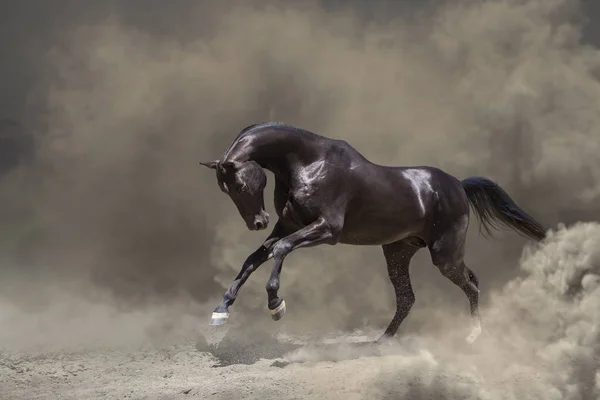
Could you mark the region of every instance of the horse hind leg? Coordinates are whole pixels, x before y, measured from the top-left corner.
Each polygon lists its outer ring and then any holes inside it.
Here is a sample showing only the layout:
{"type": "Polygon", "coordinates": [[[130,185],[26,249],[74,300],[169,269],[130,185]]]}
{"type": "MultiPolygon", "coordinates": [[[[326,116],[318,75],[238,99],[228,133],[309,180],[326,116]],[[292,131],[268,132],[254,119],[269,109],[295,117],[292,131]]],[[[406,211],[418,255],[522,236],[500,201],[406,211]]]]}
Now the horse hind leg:
{"type": "Polygon", "coordinates": [[[466,341],[470,344],[474,343],[481,334],[482,333],[481,320],[478,307],[479,295],[480,292],[478,279],[472,270],[467,267],[463,260],[462,265],[466,277],[468,290],[463,289],[463,290],[469,299],[471,315],[473,320],[473,325],[472,330],[469,336],[467,336],[466,341]]]}
{"type": "Polygon", "coordinates": [[[396,333],[400,325],[409,313],[416,299],[411,285],[409,273],[409,265],[412,258],[417,251],[426,246],[422,240],[415,238],[409,238],[403,240],[382,246],[383,251],[386,259],[389,277],[394,287],[396,302],[396,311],[392,320],[379,341],[393,337],[396,333]]]}
{"type": "Polygon", "coordinates": [[[446,276],[454,283],[461,288],[469,300],[470,306],[470,310],[472,321],[472,329],[470,334],[466,338],[467,343],[472,344],[478,339],[482,332],[481,322],[478,305],[479,301],[479,292],[480,294],[478,280],[473,271],[468,268],[463,260],[454,271],[446,276]]]}
{"type": "Polygon", "coordinates": [[[466,234],[468,223],[465,223],[466,217],[441,235],[429,245],[430,252],[433,264],[437,267],[444,276],[460,288],[464,292],[468,299],[470,307],[470,312],[472,320],[472,329],[470,334],[466,338],[467,343],[471,344],[475,342],[482,332],[481,322],[479,310],[479,282],[474,272],[465,265],[464,258],[464,253],[466,234]]]}

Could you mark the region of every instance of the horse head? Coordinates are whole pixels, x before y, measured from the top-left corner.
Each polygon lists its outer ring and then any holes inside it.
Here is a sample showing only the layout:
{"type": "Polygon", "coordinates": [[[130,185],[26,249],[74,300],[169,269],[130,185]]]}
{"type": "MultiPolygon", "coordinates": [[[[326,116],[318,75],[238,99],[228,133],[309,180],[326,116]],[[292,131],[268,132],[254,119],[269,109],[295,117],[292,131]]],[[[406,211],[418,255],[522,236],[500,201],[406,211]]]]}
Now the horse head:
{"type": "Polygon", "coordinates": [[[217,181],[221,190],[229,196],[234,203],[245,222],[249,230],[261,230],[267,228],[269,221],[269,216],[265,210],[263,193],[267,180],[266,174],[260,165],[254,161],[247,161],[243,162],[235,161],[212,161],[210,162],[200,162],[200,164],[216,171],[217,181]]]}

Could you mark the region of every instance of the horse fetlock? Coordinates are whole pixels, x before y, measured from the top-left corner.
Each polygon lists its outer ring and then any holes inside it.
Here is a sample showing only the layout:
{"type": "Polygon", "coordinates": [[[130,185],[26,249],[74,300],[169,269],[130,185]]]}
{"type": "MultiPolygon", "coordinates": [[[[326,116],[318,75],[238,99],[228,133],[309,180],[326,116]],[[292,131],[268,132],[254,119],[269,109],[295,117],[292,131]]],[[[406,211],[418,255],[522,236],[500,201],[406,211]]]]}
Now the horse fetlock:
{"type": "Polygon", "coordinates": [[[272,293],[274,292],[276,293],[279,289],[280,285],[279,280],[273,279],[272,279],[268,281],[266,285],[266,289],[268,293],[272,293]]]}
{"type": "Polygon", "coordinates": [[[225,292],[223,296],[223,300],[222,301],[224,305],[221,305],[214,310],[216,312],[227,312],[228,307],[233,304],[236,298],[236,294],[232,292],[231,288],[225,292]]]}

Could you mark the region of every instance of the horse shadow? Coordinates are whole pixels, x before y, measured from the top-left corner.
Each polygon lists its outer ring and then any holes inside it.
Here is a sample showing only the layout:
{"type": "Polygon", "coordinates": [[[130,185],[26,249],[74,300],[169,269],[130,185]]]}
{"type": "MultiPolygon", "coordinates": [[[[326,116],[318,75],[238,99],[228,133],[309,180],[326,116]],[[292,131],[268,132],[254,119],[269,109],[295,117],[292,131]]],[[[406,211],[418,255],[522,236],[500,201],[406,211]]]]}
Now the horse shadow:
{"type": "MultiPolygon", "coordinates": [[[[216,368],[240,364],[251,365],[264,360],[272,361],[271,366],[283,368],[291,364],[297,364],[319,362],[330,362],[334,363],[366,357],[403,356],[415,356],[425,347],[432,347],[432,341],[436,343],[442,339],[434,336],[428,338],[415,335],[408,335],[380,342],[364,337],[359,339],[348,336],[341,336],[328,343],[324,341],[295,343],[288,340],[279,339],[268,333],[252,333],[244,330],[232,335],[227,335],[218,343],[204,346],[204,351],[208,351],[218,361],[212,366],[216,368]]],[[[482,335],[477,345],[467,344],[462,336],[456,335],[446,345],[457,351],[476,354],[480,345],[485,346],[486,335],[482,335]]],[[[445,337],[446,342],[450,339],[445,337]]]]}
{"type": "Polygon", "coordinates": [[[277,365],[286,361],[279,361],[285,358],[285,355],[301,347],[301,345],[290,343],[279,342],[268,345],[262,343],[254,345],[249,345],[246,343],[234,343],[229,342],[209,345],[209,352],[218,361],[211,367],[216,368],[225,367],[233,365],[251,365],[263,360],[271,360],[278,361],[277,365]]]}
{"type": "Polygon", "coordinates": [[[270,335],[266,334],[259,337],[252,335],[243,335],[226,336],[218,343],[205,345],[204,350],[210,353],[217,361],[212,367],[219,368],[234,365],[251,365],[263,360],[272,360],[271,366],[283,368],[290,364],[312,362],[337,362],[365,357],[377,357],[402,352],[397,344],[381,344],[372,340],[354,341],[340,341],[329,343],[295,343],[278,339],[270,335]]]}

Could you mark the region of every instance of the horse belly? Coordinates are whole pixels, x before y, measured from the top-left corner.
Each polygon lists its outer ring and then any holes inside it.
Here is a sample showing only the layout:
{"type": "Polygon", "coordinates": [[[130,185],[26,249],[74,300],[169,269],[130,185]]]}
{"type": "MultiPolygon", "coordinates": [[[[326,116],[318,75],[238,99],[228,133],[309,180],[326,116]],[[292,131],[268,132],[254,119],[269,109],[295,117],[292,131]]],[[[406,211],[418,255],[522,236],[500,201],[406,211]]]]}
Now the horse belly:
{"type": "Polygon", "coordinates": [[[406,210],[398,215],[392,215],[388,216],[377,213],[373,215],[363,215],[359,217],[347,217],[342,231],[340,243],[355,245],[381,245],[391,243],[412,236],[419,236],[425,225],[425,220],[415,212],[410,210],[406,210]]]}

